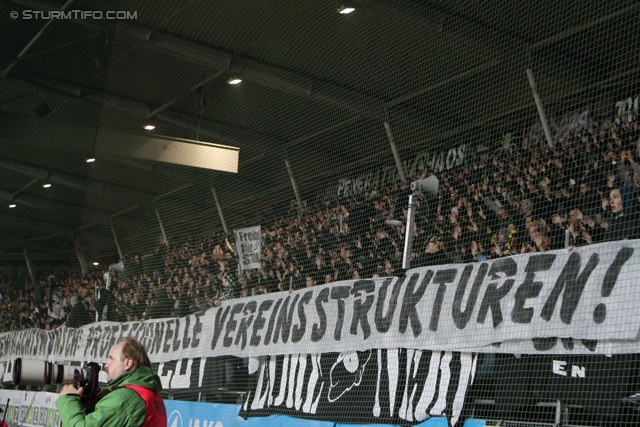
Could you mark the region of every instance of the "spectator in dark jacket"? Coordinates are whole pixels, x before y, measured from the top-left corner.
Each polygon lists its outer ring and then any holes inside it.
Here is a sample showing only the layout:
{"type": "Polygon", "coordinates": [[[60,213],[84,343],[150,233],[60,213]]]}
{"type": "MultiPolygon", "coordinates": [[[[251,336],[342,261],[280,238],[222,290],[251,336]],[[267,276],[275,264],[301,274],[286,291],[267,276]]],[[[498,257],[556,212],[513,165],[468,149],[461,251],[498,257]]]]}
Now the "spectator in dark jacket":
{"type": "Polygon", "coordinates": [[[412,267],[425,267],[445,264],[447,260],[442,250],[443,243],[441,238],[436,235],[432,235],[427,242],[427,245],[423,253],[418,257],[415,260],[412,264],[412,267]]]}
{"type": "MultiPolygon", "coordinates": [[[[213,375],[214,381],[218,386],[218,391],[223,391],[238,387],[238,383],[234,381],[234,373],[238,370],[242,363],[242,359],[232,356],[221,356],[214,359],[213,375]]],[[[236,298],[238,293],[238,286],[235,279],[227,268],[227,260],[217,260],[223,280],[218,294],[218,298],[213,301],[214,307],[219,307],[226,301],[236,298]]]]}
{"type": "Polygon", "coordinates": [[[603,241],[611,241],[637,238],[638,234],[639,221],[638,214],[635,212],[627,216],[624,212],[624,205],[622,196],[619,188],[612,188],[610,192],[609,205],[611,209],[611,217],[608,229],[604,235],[603,241]]]}
{"type": "Polygon", "coordinates": [[[67,318],[66,326],[72,328],[78,328],[85,325],[93,322],[94,320],[90,312],[86,308],[83,303],[80,303],[77,296],[73,296],[70,301],[72,307],[70,312],[67,318]]]}
{"type": "Polygon", "coordinates": [[[222,301],[230,300],[237,297],[238,292],[237,288],[238,288],[235,278],[231,275],[227,268],[227,261],[223,260],[219,260],[218,263],[223,280],[219,291],[218,298],[213,301],[214,306],[219,307],[222,303],[222,301]]]}
{"type": "Polygon", "coordinates": [[[152,305],[150,309],[150,318],[155,319],[170,317],[172,313],[174,303],[169,299],[167,292],[165,288],[160,288],[155,292],[153,301],[152,305]]]}

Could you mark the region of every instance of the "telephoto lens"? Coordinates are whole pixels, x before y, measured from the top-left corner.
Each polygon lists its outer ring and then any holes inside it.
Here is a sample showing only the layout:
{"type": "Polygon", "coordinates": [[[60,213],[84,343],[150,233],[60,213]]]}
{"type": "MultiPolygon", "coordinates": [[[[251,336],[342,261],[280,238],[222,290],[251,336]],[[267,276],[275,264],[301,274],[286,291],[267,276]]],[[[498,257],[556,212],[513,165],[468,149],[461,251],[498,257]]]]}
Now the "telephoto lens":
{"type": "Polygon", "coordinates": [[[15,385],[41,386],[53,384],[73,384],[76,388],[84,387],[84,396],[94,396],[99,390],[98,384],[99,382],[100,365],[94,362],[88,362],[82,370],[78,367],[63,365],[45,361],[17,358],[14,363],[13,376],[13,381],[15,385]]]}
{"type": "Polygon", "coordinates": [[[15,385],[20,385],[41,386],[51,384],[74,384],[77,379],[77,368],[72,366],[67,366],[45,361],[28,359],[16,358],[13,371],[13,381],[15,385]]]}

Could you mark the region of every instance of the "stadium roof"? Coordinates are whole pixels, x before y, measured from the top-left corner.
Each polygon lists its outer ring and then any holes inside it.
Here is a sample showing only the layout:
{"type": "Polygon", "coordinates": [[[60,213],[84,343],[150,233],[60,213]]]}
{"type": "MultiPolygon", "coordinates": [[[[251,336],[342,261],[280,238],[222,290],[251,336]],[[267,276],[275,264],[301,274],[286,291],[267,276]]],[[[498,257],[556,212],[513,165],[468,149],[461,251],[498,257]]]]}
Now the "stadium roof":
{"type": "Polygon", "coordinates": [[[214,186],[230,227],[255,224],[260,214],[256,200],[294,199],[284,159],[289,159],[296,179],[303,183],[354,171],[354,163],[374,152],[392,158],[383,122],[391,123],[398,150],[410,150],[419,145],[434,144],[522,110],[536,114],[525,68],[532,67],[546,106],[601,84],[636,79],[640,38],[629,36],[637,32],[640,2],[617,0],[602,2],[562,2],[561,10],[531,2],[464,0],[358,0],[350,2],[277,0],[187,1],[3,0],[0,6],[0,200],[0,251],[6,260],[21,256],[25,243],[36,258],[73,258],[73,238],[81,240],[87,259],[115,258],[112,227],[126,249],[157,242],[159,215],[167,222],[170,236],[193,234],[196,229],[221,228],[211,190],[214,186]],[[356,8],[351,14],[337,13],[343,5],[356,8]],[[232,159],[239,153],[237,173],[232,159]]]}

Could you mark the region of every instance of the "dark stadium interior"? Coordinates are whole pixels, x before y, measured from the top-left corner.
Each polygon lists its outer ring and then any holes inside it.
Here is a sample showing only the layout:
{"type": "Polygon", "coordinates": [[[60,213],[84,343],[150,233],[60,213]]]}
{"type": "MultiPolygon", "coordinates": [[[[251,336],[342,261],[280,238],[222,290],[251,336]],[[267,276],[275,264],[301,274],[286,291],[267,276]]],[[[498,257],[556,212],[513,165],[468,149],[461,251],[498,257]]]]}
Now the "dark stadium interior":
{"type": "MultiPolygon", "coordinates": [[[[411,267],[474,262],[640,237],[640,123],[639,119],[640,73],[640,1],[530,2],[471,0],[371,0],[306,2],[286,0],[180,1],[0,0],[0,328],[3,333],[30,328],[55,329],[71,319],[72,306],[83,307],[78,326],[96,319],[120,322],[187,316],[219,305],[221,301],[347,280],[401,276],[410,182],[435,175],[440,183],[437,200],[419,193],[411,267]],[[200,141],[239,148],[237,173],[185,164],[171,157],[172,143],[200,141]],[[262,232],[261,269],[239,271],[234,230],[259,225],[262,232]],[[108,148],[120,135],[139,142],[156,137],[165,141],[166,162],[108,148]],[[130,19],[49,19],[51,12],[68,11],[128,11],[130,19]],[[105,298],[104,271],[123,260],[124,272],[105,298]],[[534,80],[551,127],[551,146],[546,138],[530,82],[534,80]],[[357,9],[349,15],[337,13],[345,5],[357,9]]],[[[494,384],[479,382],[474,394],[494,398],[494,384]]]]}

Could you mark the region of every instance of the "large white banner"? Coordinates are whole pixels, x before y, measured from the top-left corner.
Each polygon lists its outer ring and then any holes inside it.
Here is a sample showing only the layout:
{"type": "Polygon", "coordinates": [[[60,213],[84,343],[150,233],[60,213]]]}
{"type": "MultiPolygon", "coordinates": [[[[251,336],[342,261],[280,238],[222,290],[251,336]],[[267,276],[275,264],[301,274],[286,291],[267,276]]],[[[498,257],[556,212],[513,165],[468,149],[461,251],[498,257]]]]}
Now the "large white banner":
{"type": "Polygon", "coordinates": [[[640,270],[640,240],[594,245],[573,250],[520,255],[486,262],[412,269],[405,276],[339,282],[304,289],[291,293],[284,292],[226,301],[220,306],[188,317],[124,323],[95,323],[76,330],[63,328],[50,332],[36,329],[0,334],[0,360],[11,360],[16,357],[36,357],[54,360],[103,361],[119,337],[131,335],[139,339],[148,351],[153,363],[184,358],[230,355],[249,357],[286,354],[361,351],[372,349],[414,348],[423,350],[479,352],[565,353],[568,340],[577,343],[570,350],[589,354],[606,349],[606,354],[639,352],[638,335],[640,320],[640,287],[636,281],[640,270]]]}
{"type": "Polygon", "coordinates": [[[238,230],[234,230],[236,239],[236,243],[239,259],[239,264],[242,270],[261,268],[261,226],[257,226],[238,230]]]}

